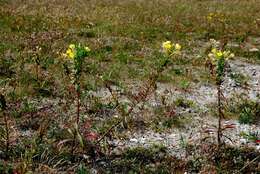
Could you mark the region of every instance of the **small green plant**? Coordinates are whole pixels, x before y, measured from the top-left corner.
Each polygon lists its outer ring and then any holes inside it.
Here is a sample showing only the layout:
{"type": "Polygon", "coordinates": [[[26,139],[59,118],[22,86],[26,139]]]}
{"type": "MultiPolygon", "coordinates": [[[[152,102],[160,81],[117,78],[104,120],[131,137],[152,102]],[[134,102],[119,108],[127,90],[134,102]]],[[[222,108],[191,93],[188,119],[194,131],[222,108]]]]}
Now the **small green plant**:
{"type": "Polygon", "coordinates": [[[3,174],[13,174],[14,173],[13,166],[10,164],[6,164],[6,162],[1,162],[0,160],[0,173],[3,174]]]}
{"type": "Polygon", "coordinates": [[[242,86],[246,85],[248,80],[246,76],[244,74],[238,73],[231,73],[230,76],[230,78],[234,80],[236,84],[237,85],[242,86]]]}
{"type": "Polygon", "coordinates": [[[253,141],[254,142],[260,141],[260,132],[256,131],[249,131],[248,133],[246,132],[241,132],[240,135],[245,138],[249,140],[249,141],[253,141]]]}
{"type": "Polygon", "coordinates": [[[25,100],[22,104],[21,112],[28,113],[37,111],[36,110],[36,106],[32,103],[27,100],[25,100]]]}
{"type": "Polygon", "coordinates": [[[179,85],[182,90],[186,91],[190,86],[190,82],[186,80],[182,80],[179,85]]]}
{"type": "Polygon", "coordinates": [[[259,100],[253,100],[249,99],[247,94],[240,94],[242,95],[234,96],[229,100],[229,105],[227,109],[228,113],[235,116],[241,124],[255,124],[258,122],[259,118],[258,116],[260,112],[260,105],[258,101],[259,100]]]}
{"type": "Polygon", "coordinates": [[[89,174],[90,173],[85,166],[86,165],[80,164],[77,169],[76,174],[89,174]]]}
{"type": "Polygon", "coordinates": [[[180,137],[180,145],[181,147],[186,149],[188,145],[187,139],[181,134],[180,137]]]}
{"type": "Polygon", "coordinates": [[[177,98],[174,102],[177,107],[189,108],[193,106],[194,104],[195,103],[191,100],[185,99],[182,97],[178,98],[177,98]]]}
{"type": "Polygon", "coordinates": [[[254,114],[251,108],[247,107],[244,107],[239,116],[239,122],[243,124],[252,124],[254,120],[254,114]]]}

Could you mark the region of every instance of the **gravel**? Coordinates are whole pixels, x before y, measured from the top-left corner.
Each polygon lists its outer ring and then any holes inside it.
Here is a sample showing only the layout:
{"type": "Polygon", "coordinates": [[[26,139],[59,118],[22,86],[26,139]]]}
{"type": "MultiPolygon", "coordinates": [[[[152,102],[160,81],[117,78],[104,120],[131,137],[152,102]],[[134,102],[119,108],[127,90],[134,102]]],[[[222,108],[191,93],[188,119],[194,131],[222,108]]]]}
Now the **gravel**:
{"type": "MultiPolygon", "coordinates": [[[[128,137],[124,140],[114,140],[112,144],[117,145],[121,148],[141,146],[146,147],[156,144],[162,144],[168,147],[171,153],[182,158],[185,154],[185,144],[197,144],[202,143],[202,139],[208,137],[206,141],[216,142],[218,119],[207,114],[209,110],[209,104],[216,103],[216,95],[217,91],[215,86],[211,85],[196,84],[188,94],[177,90],[171,85],[158,83],[158,89],[155,93],[159,96],[163,95],[168,98],[168,102],[173,102],[176,97],[184,97],[196,103],[196,107],[192,108],[190,112],[196,113],[200,112],[202,114],[193,114],[191,123],[186,126],[186,128],[180,129],[176,128],[164,133],[158,133],[151,130],[136,132],[130,132],[128,137]]],[[[243,62],[237,60],[230,63],[231,69],[233,71],[241,73],[249,78],[247,84],[248,84],[247,89],[243,87],[236,85],[234,80],[231,79],[227,76],[224,82],[223,88],[225,97],[230,98],[237,94],[247,93],[250,99],[259,102],[260,86],[260,65],[256,65],[243,62]]],[[[228,138],[224,138],[224,142],[233,146],[240,147],[252,147],[260,151],[260,144],[247,139],[242,134],[253,132],[260,132],[260,125],[247,125],[241,124],[236,120],[230,120],[223,120],[222,125],[230,127],[224,130],[224,135],[228,138]]],[[[154,97],[150,101],[150,106],[154,107],[161,104],[154,97]]],[[[178,113],[186,111],[181,111],[177,109],[178,113]]]]}

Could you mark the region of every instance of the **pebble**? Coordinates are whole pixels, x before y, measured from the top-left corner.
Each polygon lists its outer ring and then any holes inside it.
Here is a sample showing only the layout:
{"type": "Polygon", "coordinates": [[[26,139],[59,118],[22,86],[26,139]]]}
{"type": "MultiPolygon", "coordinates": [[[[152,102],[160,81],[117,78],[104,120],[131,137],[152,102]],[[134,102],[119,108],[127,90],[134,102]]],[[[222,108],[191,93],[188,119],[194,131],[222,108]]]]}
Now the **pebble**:
{"type": "Polygon", "coordinates": [[[259,49],[257,48],[253,48],[249,49],[249,52],[259,52],[259,49]]]}
{"type": "Polygon", "coordinates": [[[247,140],[243,138],[242,138],[239,140],[242,145],[243,143],[243,145],[247,143],[247,140]]]}
{"type": "Polygon", "coordinates": [[[137,143],[139,141],[135,138],[133,138],[129,140],[131,141],[129,142],[133,143],[137,143]]]}

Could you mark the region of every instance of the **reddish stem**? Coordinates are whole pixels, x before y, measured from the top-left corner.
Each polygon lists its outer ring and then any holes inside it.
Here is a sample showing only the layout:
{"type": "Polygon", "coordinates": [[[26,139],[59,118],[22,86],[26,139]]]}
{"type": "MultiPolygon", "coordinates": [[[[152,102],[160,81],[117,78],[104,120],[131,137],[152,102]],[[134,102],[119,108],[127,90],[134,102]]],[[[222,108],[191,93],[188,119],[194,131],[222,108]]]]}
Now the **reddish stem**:
{"type": "Polygon", "coordinates": [[[77,91],[77,119],[76,117],[77,124],[79,124],[80,114],[80,93],[78,89],[77,91]]]}
{"type": "Polygon", "coordinates": [[[221,141],[222,135],[222,128],[221,124],[223,116],[222,108],[221,99],[221,84],[216,84],[218,85],[217,88],[218,92],[217,90],[218,94],[217,92],[218,96],[218,118],[219,116],[218,121],[218,129],[217,133],[218,147],[220,147],[222,143],[222,139],[221,141]]]}

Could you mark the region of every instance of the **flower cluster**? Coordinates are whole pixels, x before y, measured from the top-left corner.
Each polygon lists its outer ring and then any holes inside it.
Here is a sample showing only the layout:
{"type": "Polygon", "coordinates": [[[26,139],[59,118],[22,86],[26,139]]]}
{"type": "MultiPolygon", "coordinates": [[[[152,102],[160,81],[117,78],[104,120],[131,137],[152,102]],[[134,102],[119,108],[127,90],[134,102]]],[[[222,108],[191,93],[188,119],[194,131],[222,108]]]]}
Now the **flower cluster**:
{"type": "Polygon", "coordinates": [[[79,86],[80,84],[79,80],[81,75],[82,69],[82,65],[84,61],[84,58],[88,56],[91,48],[82,46],[80,44],[74,45],[76,44],[70,44],[65,54],[62,55],[69,59],[73,62],[70,66],[72,74],[71,72],[71,75],[72,83],[75,85],[77,90],[79,90],[79,86]]]}
{"type": "Polygon", "coordinates": [[[213,47],[213,48],[209,54],[208,55],[208,62],[210,63],[210,67],[211,73],[212,75],[213,73],[216,78],[216,82],[217,84],[221,84],[225,73],[226,67],[226,61],[229,59],[234,57],[234,54],[229,51],[223,51],[220,49],[213,47]]]}
{"type": "Polygon", "coordinates": [[[234,53],[232,53],[229,51],[222,51],[216,48],[213,48],[209,54],[208,53],[208,57],[210,61],[213,65],[216,65],[219,60],[222,59],[227,60],[234,57],[234,53]]]}
{"type": "Polygon", "coordinates": [[[181,45],[177,43],[175,44],[170,41],[165,41],[167,42],[163,42],[162,46],[163,50],[167,55],[171,55],[179,53],[181,49],[181,45]]]}
{"type": "Polygon", "coordinates": [[[65,56],[71,59],[73,59],[77,57],[81,57],[86,56],[89,51],[90,53],[90,48],[88,47],[83,47],[80,45],[70,44],[66,52],[65,56]]]}
{"type": "Polygon", "coordinates": [[[69,58],[74,59],[75,55],[75,45],[74,44],[70,44],[68,49],[67,50],[65,55],[69,58]]]}

